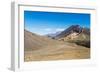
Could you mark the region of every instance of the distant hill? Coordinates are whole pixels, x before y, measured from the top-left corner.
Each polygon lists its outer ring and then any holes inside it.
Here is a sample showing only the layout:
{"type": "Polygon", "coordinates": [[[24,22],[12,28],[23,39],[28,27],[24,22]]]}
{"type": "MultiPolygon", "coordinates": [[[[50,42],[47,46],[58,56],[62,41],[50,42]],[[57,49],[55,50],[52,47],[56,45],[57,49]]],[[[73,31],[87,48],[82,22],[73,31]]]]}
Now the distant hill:
{"type": "Polygon", "coordinates": [[[46,34],[45,36],[52,38],[56,37],[56,36],[62,32],[63,31],[58,31],[58,32],[46,34]]]}

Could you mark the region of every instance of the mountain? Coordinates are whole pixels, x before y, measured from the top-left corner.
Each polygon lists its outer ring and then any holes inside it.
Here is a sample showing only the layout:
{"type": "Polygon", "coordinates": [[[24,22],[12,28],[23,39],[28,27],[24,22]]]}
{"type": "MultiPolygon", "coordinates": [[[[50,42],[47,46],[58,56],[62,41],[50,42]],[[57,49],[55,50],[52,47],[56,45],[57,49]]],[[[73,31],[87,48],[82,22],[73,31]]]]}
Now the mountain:
{"type": "Polygon", "coordinates": [[[73,59],[83,59],[90,58],[90,49],[86,47],[74,44],[75,43],[71,43],[57,40],[49,38],[45,36],[41,36],[26,30],[25,28],[24,33],[24,61],[38,61],[53,60],[58,60],[73,59]]]}
{"type": "Polygon", "coordinates": [[[78,25],[73,25],[63,31],[55,37],[57,39],[68,36],[69,35],[75,33],[80,34],[82,31],[84,34],[88,34],[89,36],[90,32],[88,28],[83,28],[78,25]]]}
{"type": "Polygon", "coordinates": [[[61,41],[66,41],[64,42],[68,41],[66,42],[72,42],[77,44],[80,45],[87,47],[90,47],[90,29],[88,28],[84,28],[78,25],[73,25],[63,31],[54,38],[57,39],[61,41]]]}

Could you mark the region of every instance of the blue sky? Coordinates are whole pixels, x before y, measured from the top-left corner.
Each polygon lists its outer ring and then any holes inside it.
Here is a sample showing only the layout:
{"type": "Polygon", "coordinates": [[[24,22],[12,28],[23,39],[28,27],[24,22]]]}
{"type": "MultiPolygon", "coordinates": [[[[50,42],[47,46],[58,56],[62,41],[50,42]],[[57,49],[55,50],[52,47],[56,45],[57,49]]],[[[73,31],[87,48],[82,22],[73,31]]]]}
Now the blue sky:
{"type": "Polygon", "coordinates": [[[25,29],[30,31],[34,33],[36,33],[40,35],[44,35],[50,33],[54,33],[60,31],[62,31],[72,25],[77,25],[77,24],[81,26],[90,28],[90,14],[78,13],[70,13],[56,12],[46,12],[32,11],[24,11],[24,19],[25,29]]]}

